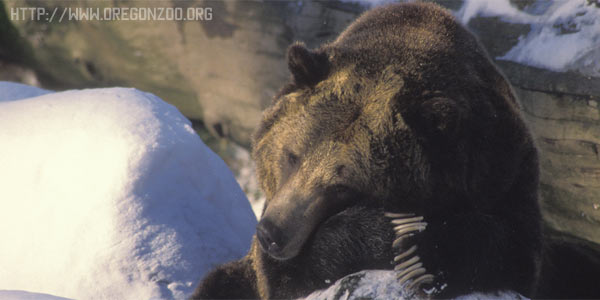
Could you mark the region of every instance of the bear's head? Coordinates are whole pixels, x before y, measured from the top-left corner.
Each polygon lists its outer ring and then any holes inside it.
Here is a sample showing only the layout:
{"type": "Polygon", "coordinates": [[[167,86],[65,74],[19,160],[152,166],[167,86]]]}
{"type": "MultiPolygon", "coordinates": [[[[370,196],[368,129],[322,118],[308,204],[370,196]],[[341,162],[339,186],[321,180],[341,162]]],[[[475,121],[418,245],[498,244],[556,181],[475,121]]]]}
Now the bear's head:
{"type": "Polygon", "coordinates": [[[264,112],[262,122],[254,137],[253,152],[259,179],[267,200],[257,231],[257,237],[262,248],[274,258],[284,260],[296,256],[319,224],[345,208],[355,205],[382,207],[390,211],[407,211],[425,215],[448,209],[453,197],[476,197],[491,190],[500,191],[513,181],[517,166],[510,162],[517,150],[511,148],[517,138],[511,132],[522,123],[513,121],[516,105],[509,87],[502,76],[496,71],[471,35],[456,23],[451,15],[441,10],[418,12],[423,4],[389,9],[376,9],[363,16],[343,33],[337,40],[316,50],[310,50],[301,44],[293,44],[288,51],[288,65],[293,79],[275,98],[272,106],[264,112]],[[380,14],[397,14],[397,24],[378,24],[380,14]],[[441,22],[429,22],[429,18],[439,18],[441,22]]]}

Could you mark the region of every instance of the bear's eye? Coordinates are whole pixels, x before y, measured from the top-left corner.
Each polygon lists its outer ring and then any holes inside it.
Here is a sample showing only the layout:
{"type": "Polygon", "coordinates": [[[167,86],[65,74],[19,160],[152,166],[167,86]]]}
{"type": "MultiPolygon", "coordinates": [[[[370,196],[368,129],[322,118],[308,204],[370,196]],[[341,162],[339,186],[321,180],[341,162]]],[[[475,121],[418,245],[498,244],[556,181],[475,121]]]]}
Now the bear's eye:
{"type": "Polygon", "coordinates": [[[287,152],[287,156],[289,165],[293,166],[297,165],[299,161],[299,157],[293,153],[288,151],[287,152]]]}
{"type": "Polygon", "coordinates": [[[346,169],[344,165],[338,165],[335,170],[336,170],[336,175],[339,177],[343,177],[345,175],[346,171],[346,169]]]}

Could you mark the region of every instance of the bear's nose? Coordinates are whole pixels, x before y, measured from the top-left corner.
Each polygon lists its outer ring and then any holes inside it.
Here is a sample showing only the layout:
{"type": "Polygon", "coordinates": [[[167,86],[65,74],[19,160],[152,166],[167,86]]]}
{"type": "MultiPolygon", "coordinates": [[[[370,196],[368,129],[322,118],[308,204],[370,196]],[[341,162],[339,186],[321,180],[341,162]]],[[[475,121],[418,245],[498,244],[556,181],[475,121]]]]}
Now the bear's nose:
{"type": "Polygon", "coordinates": [[[279,229],[267,220],[261,220],[257,226],[257,237],[260,244],[263,250],[273,256],[273,255],[277,256],[281,252],[282,248],[282,235],[279,229]]]}

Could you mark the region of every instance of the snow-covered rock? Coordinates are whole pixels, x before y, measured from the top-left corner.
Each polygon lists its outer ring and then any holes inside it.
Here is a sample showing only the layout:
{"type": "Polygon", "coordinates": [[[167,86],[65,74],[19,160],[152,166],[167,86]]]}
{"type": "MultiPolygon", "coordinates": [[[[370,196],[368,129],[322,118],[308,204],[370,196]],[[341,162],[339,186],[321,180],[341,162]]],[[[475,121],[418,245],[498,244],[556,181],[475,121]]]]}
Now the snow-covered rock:
{"type": "MultiPolygon", "coordinates": [[[[0,102],[0,212],[2,244],[0,248],[0,290],[23,290],[79,299],[119,299],[184,298],[190,294],[203,274],[216,265],[242,256],[247,252],[256,222],[248,201],[223,161],[205,146],[179,111],[154,95],[127,88],[77,90],[47,94],[32,98],[0,102]]],[[[1,83],[0,95],[11,95],[10,100],[47,93],[42,90],[9,83],[1,83]]]]}
{"type": "Polygon", "coordinates": [[[395,272],[391,271],[377,270],[369,270],[367,271],[361,271],[347,276],[337,281],[327,289],[314,292],[302,300],[333,300],[368,299],[403,299],[405,293],[397,281],[395,272]]]}
{"type": "MultiPolygon", "coordinates": [[[[403,290],[403,286],[399,285],[394,271],[374,270],[365,270],[347,276],[337,281],[327,289],[314,292],[302,300],[352,300],[383,299],[413,299],[403,290]]],[[[511,291],[506,291],[496,294],[490,294],[474,293],[455,298],[455,300],[507,300],[528,299],[519,294],[511,291]]]]}
{"type": "Polygon", "coordinates": [[[532,29],[525,35],[519,37],[518,43],[505,54],[496,58],[560,72],[575,70],[585,75],[600,77],[600,66],[598,62],[600,58],[600,6],[597,1],[579,0],[552,0],[548,1],[542,0],[533,1],[522,10],[518,9],[510,0],[466,0],[460,10],[456,12],[458,18],[466,25],[472,17],[476,16],[501,18],[503,22],[518,24],[528,24],[532,29]]]}

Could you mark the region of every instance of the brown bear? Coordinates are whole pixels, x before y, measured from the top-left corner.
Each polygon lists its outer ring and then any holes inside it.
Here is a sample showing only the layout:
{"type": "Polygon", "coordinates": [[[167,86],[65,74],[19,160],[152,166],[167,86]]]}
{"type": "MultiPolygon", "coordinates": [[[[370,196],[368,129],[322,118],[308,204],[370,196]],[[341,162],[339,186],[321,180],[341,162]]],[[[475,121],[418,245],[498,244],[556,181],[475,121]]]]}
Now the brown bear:
{"type": "Polygon", "coordinates": [[[519,108],[509,84],[492,63],[473,35],[456,22],[450,13],[431,3],[383,5],[363,14],[334,41],[315,50],[308,50],[301,44],[292,45],[288,51],[288,65],[293,77],[264,113],[261,124],[254,137],[253,150],[258,176],[267,200],[250,252],[244,259],[221,266],[207,275],[194,294],[194,298],[296,298],[328,285],[343,276],[362,269],[397,269],[400,283],[419,293],[426,285],[433,288],[435,297],[450,297],[474,291],[483,292],[511,290],[530,296],[538,275],[542,249],[540,214],[537,201],[538,179],[538,161],[536,148],[519,112],[519,108]]]}

